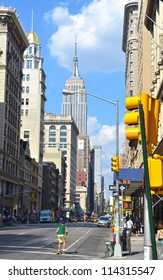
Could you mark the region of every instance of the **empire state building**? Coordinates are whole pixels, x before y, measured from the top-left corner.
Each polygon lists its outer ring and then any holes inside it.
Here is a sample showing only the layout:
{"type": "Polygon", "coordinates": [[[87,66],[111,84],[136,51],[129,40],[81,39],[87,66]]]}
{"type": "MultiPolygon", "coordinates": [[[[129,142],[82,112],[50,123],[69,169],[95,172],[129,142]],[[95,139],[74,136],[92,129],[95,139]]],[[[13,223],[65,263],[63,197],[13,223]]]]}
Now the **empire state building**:
{"type": "Polygon", "coordinates": [[[82,135],[86,135],[87,133],[87,107],[86,92],[84,82],[84,80],[80,77],[78,69],[77,47],[77,43],[75,41],[75,52],[73,60],[73,69],[72,74],[68,80],[66,80],[65,88],[63,89],[62,94],[63,92],[62,109],[62,115],[71,115],[73,118],[79,130],[79,134],[82,135]]]}

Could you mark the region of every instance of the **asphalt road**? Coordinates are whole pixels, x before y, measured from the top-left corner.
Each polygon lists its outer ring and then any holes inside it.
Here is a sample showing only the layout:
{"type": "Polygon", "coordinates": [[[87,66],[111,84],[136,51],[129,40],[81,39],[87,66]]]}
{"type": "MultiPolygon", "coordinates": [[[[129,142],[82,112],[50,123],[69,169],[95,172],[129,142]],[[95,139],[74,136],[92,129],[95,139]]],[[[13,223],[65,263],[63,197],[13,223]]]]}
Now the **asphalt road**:
{"type": "Polygon", "coordinates": [[[17,260],[63,260],[91,260],[106,259],[106,241],[110,240],[111,229],[107,228],[98,228],[96,224],[80,222],[81,223],[66,223],[69,228],[69,233],[67,237],[67,250],[66,254],[59,256],[57,254],[57,235],[55,231],[58,224],[44,224],[24,225],[20,225],[12,226],[0,229],[0,259],[17,260]]]}

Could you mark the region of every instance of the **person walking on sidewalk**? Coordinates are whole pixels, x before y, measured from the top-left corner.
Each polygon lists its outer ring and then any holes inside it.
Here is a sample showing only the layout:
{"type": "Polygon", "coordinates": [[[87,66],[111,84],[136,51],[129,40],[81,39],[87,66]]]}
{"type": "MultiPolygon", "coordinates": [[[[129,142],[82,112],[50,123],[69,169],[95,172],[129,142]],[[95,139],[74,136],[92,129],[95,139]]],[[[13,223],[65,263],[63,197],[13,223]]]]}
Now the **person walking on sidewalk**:
{"type": "Polygon", "coordinates": [[[131,234],[133,226],[133,222],[131,218],[131,216],[127,222],[127,229],[130,230],[130,234],[131,234]]]}
{"type": "Polygon", "coordinates": [[[140,234],[140,220],[137,215],[134,223],[136,228],[136,236],[139,236],[140,234]]]}
{"type": "Polygon", "coordinates": [[[66,236],[68,233],[68,228],[65,224],[65,221],[62,221],[60,226],[57,228],[56,232],[58,235],[58,251],[57,253],[58,255],[62,254],[61,248],[63,245],[63,253],[67,252],[66,251],[66,236]]]}
{"type": "Polygon", "coordinates": [[[163,239],[163,223],[161,220],[158,224],[158,228],[156,238],[157,241],[162,241],[163,239]]]}

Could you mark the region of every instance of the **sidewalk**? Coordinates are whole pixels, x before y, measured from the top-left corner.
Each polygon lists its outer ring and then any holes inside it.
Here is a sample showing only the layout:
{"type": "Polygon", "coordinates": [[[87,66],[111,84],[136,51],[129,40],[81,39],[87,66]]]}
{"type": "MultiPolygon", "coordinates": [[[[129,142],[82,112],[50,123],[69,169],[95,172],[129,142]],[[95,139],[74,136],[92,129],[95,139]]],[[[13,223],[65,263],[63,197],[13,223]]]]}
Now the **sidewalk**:
{"type": "Polygon", "coordinates": [[[122,260],[144,260],[144,235],[137,236],[134,234],[132,234],[131,237],[131,253],[130,255],[128,251],[122,251],[122,257],[117,257],[111,256],[113,257],[108,257],[108,259],[115,260],[119,259],[122,260]]]}
{"type": "MultiPolygon", "coordinates": [[[[130,255],[128,251],[122,251],[122,257],[117,257],[111,256],[113,257],[107,257],[110,259],[115,260],[119,259],[124,260],[144,260],[144,235],[137,236],[134,234],[132,234],[131,237],[131,253],[130,255]]],[[[157,243],[156,241],[157,253],[158,260],[163,260],[163,241],[158,241],[157,243]]]]}

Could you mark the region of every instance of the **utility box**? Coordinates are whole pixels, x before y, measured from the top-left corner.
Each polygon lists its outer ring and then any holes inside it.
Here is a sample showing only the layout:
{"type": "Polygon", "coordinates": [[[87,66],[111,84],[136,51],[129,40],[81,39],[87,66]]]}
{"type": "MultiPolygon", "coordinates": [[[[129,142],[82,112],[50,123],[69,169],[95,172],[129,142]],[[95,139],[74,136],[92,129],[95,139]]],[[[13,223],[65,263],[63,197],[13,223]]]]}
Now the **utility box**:
{"type": "Polygon", "coordinates": [[[131,253],[131,231],[128,229],[121,229],[120,232],[120,238],[122,251],[128,251],[130,255],[131,253]]]}

